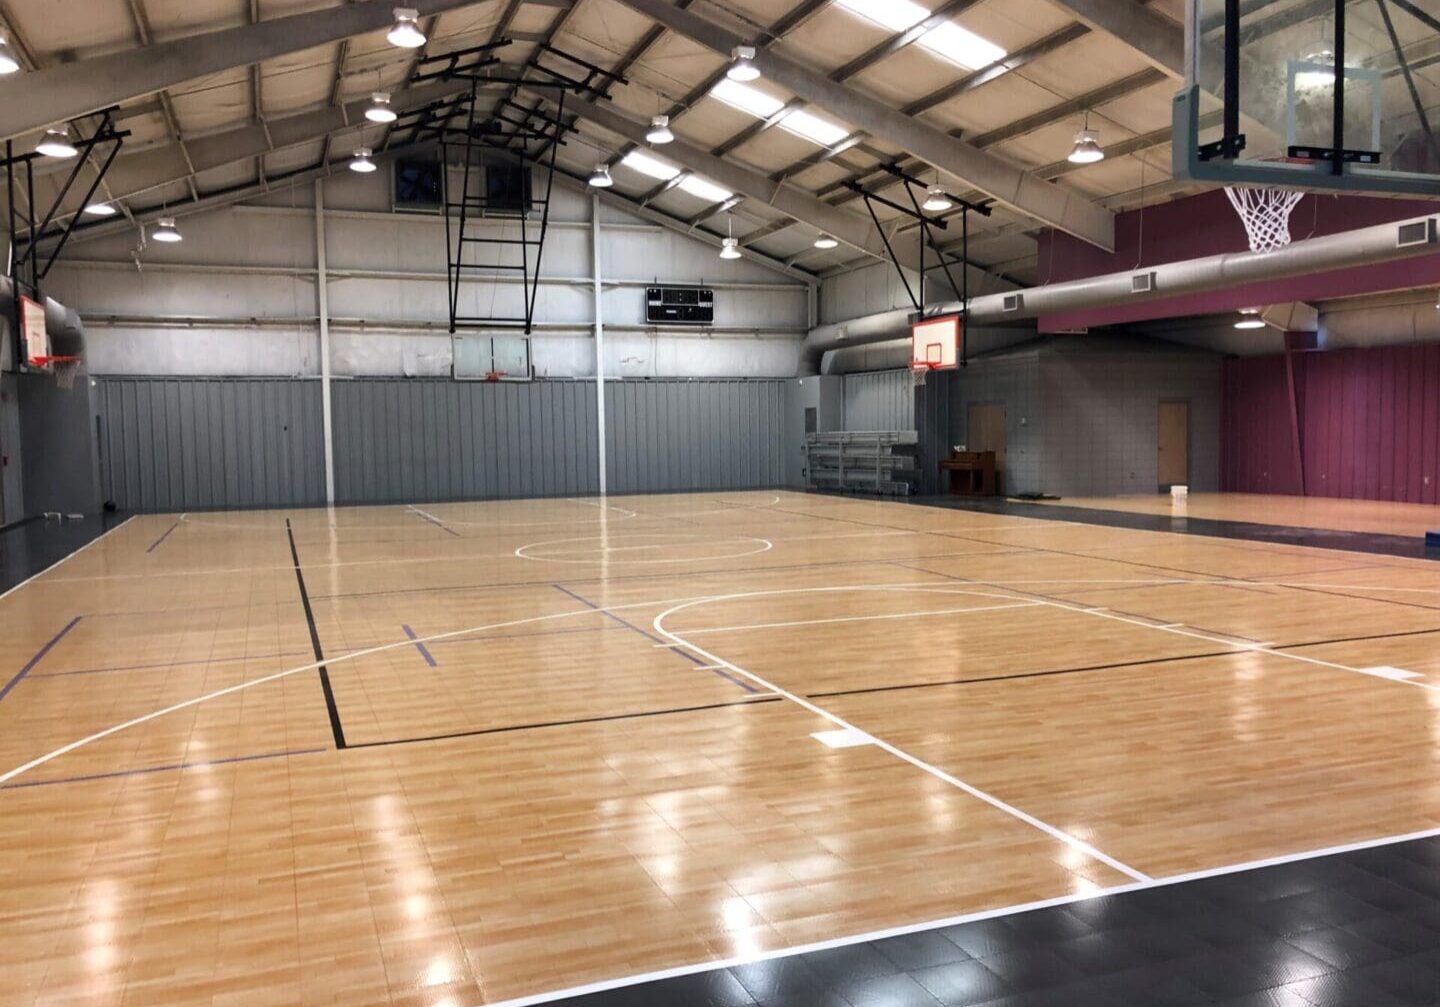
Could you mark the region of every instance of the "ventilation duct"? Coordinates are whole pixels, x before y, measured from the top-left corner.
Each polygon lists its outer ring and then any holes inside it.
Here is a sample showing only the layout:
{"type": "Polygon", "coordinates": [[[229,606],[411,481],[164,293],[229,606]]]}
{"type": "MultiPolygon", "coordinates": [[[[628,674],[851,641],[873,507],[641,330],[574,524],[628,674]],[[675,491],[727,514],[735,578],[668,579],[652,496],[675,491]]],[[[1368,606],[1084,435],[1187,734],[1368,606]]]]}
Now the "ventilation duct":
{"type": "MultiPolygon", "coordinates": [[[[1297,241],[1281,249],[1265,252],[1236,252],[1159,265],[1152,270],[1152,291],[1148,294],[1135,291],[1133,270],[1029,288],[1021,293],[999,293],[971,299],[968,322],[971,326],[1130,303],[1149,297],[1168,298],[1432,254],[1437,251],[1437,217],[1423,217],[1297,241]]],[[[910,310],[896,310],[814,328],[807,337],[801,352],[800,375],[817,374],[824,354],[831,349],[864,345],[909,335],[910,310]]],[[[959,301],[927,306],[926,314],[953,314],[963,310],[959,301]]]]}

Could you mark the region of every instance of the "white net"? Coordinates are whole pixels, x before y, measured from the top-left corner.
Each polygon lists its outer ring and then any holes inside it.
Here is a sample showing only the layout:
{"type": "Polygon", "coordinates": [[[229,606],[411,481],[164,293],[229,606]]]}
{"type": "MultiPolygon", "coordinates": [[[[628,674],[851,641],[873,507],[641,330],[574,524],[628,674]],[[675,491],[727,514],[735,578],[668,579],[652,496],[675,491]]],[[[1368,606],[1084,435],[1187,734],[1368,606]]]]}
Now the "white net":
{"type": "Polygon", "coordinates": [[[73,362],[57,362],[54,366],[54,378],[57,386],[65,391],[73,388],[79,371],[80,363],[77,359],[73,362]]]}
{"type": "Polygon", "coordinates": [[[927,376],[931,368],[925,364],[912,364],[911,369],[913,383],[916,387],[925,385],[927,376]]]}
{"type": "Polygon", "coordinates": [[[1225,187],[1227,195],[1245,227],[1251,250],[1258,252],[1275,250],[1290,244],[1289,219],[1292,211],[1304,196],[1303,192],[1278,189],[1225,187]]]}

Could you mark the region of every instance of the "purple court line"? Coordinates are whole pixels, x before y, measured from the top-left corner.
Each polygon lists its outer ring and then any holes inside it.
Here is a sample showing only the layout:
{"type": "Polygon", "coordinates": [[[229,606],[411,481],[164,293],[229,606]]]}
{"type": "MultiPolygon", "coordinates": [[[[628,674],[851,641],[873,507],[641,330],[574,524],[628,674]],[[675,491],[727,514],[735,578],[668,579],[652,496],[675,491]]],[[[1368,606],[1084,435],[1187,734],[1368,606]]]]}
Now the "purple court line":
{"type": "Polygon", "coordinates": [[[455,537],[463,537],[458,533],[433,516],[417,508],[412,507],[410,511],[428,522],[440,528],[455,537]]]}
{"type": "Polygon", "coordinates": [[[253,660],[264,660],[290,657],[307,656],[309,652],[287,652],[250,656],[237,656],[209,659],[182,660],[125,666],[106,667],[44,673],[38,673],[32,677],[44,678],[164,669],[196,667],[253,660]]]}
{"type": "Polygon", "coordinates": [[[417,641],[415,645],[420,654],[431,668],[437,667],[437,663],[432,655],[423,642],[419,642],[415,633],[411,627],[407,624],[402,624],[402,629],[410,640],[417,641]]]}
{"type": "Polygon", "coordinates": [[[157,548],[180,526],[180,522],[177,520],[162,536],[150,545],[146,552],[151,553],[157,548]]]}
{"type": "Polygon", "coordinates": [[[74,627],[81,620],[82,616],[76,616],[32,657],[21,669],[0,691],[0,702],[4,699],[29,673],[74,627]]]}
{"type": "Polygon", "coordinates": [[[290,750],[213,760],[141,768],[65,778],[57,778],[2,785],[0,790],[20,789],[142,775],[196,768],[248,762],[283,757],[316,754],[330,749],[316,748],[303,750],[290,750]]]}
{"type": "MultiPolygon", "coordinates": [[[[556,583],[551,585],[573,599],[602,614],[623,626],[643,636],[654,644],[666,646],[667,642],[609,611],[604,611],[598,606],[560,584],[556,583]]],[[[759,693],[757,689],[749,683],[730,674],[722,668],[707,668],[717,675],[751,693],[759,693]]],[[[688,652],[674,645],[668,645],[669,650],[697,665],[702,665],[702,661],[688,652]]]]}

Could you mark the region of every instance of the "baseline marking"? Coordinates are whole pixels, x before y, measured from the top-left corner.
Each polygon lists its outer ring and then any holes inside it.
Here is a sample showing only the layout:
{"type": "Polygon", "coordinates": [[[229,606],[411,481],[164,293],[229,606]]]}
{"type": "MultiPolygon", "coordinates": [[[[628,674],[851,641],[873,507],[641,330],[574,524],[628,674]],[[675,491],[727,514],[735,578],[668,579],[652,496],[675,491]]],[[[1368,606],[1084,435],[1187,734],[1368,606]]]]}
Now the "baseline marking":
{"type": "Polygon", "coordinates": [[[81,620],[82,616],[75,616],[70,622],[50,639],[0,690],[0,701],[3,701],[6,697],[41,661],[81,620]]]}

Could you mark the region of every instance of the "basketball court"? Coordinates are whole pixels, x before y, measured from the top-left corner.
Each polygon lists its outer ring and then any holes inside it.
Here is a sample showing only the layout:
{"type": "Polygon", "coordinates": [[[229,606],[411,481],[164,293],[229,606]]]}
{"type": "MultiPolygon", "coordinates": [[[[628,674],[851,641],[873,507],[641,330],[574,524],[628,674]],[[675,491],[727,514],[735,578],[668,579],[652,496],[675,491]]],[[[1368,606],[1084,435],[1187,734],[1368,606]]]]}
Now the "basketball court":
{"type": "Polygon", "coordinates": [[[7,254],[0,295],[0,1007],[527,1007],[1255,1007],[1440,1005],[1440,143],[1440,0],[430,0],[391,4],[0,0],[0,164],[7,254]]]}

